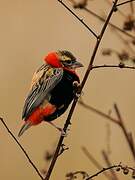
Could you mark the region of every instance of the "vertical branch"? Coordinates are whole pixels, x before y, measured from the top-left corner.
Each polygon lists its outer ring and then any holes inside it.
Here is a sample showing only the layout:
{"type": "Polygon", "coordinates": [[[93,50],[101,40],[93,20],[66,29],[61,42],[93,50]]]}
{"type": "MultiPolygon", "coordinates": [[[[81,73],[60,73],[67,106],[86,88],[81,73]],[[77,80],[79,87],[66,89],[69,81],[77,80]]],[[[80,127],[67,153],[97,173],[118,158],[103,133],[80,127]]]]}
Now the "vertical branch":
{"type": "MultiPolygon", "coordinates": [[[[90,59],[90,62],[87,69],[83,79],[79,90],[81,91],[79,92],[80,94],[88,78],[89,74],[92,69],[93,62],[94,62],[97,51],[100,43],[102,39],[104,33],[106,29],[110,19],[116,7],[116,5],[118,1],[119,0],[115,0],[108,16],[104,24],[100,34],[97,38],[97,39],[92,55],[90,59]]],[[[57,145],[56,150],[55,152],[49,168],[46,175],[45,180],[49,180],[54,167],[57,160],[58,155],[62,144],[64,139],[64,136],[60,136],[59,141],[57,145]]],[[[78,96],[76,96],[73,101],[71,108],[65,123],[63,130],[66,132],[67,129],[69,124],[71,124],[70,119],[71,121],[72,116],[76,106],[78,100],[78,96]]],[[[64,3],[60,0],[57,1],[59,2],[63,5],[64,3]]],[[[71,12],[69,9],[69,8],[67,9],[71,12]]]]}
{"type": "Polygon", "coordinates": [[[129,134],[124,124],[122,117],[118,108],[117,104],[114,104],[114,108],[116,112],[119,122],[120,126],[121,127],[126,138],[128,144],[132,153],[134,159],[135,161],[135,153],[134,148],[133,141],[131,141],[131,136],[129,136],[129,134]]]}

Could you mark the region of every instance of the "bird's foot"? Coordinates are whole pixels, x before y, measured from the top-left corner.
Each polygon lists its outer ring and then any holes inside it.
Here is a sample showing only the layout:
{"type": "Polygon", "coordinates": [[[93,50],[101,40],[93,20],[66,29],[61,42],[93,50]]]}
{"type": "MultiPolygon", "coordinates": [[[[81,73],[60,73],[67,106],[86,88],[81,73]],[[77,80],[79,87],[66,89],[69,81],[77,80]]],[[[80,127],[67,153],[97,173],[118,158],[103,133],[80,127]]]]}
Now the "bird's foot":
{"type": "Polygon", "coordinates": [[[83,93],[81,90],[81,85],[82,84],[78,83],[78,81],[74,81],[73,83],[75,95],[77,98],[80,98],[83,93]]]}
{"type": "Polygon", "coordinates": [[[77,81],[74,81],[73,84],[74,87],[79,87],[80,85],[81,84],[77,81]]]}
{"type": "Polygon", "coordinates": [[[62,136],[66,137],[67,135],[67,133],[61,128],[57,126],[53,123],[51,122],[47,122],[50,124],[54,127],[61,132],[61,136],[62,136]]]}

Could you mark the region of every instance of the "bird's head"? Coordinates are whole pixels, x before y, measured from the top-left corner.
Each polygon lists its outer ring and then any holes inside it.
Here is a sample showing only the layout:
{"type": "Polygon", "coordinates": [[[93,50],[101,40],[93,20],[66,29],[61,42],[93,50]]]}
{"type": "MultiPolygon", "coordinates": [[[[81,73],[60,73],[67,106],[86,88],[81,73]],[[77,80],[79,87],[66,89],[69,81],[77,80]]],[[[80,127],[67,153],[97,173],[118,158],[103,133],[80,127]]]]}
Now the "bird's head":
{"type": "Polygon", "coordinates": [[[70,70],[75,70],[76,68],[83,67],[83,65],[79,62],[77,61],[75,57],[71,52],[64,50],[62,51],[52,52],[47,55],[44,59],[46,63],[54,67],[58,68],[62,67],[70,70]]]}

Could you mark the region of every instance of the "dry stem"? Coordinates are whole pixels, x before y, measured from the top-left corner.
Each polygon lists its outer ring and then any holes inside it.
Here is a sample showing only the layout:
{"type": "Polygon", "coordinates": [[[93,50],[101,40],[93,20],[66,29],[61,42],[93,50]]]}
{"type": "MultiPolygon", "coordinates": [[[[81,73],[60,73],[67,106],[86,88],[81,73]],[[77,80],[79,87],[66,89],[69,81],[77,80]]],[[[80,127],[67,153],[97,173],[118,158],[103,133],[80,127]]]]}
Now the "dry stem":
{"type": "MultiPolygon", "coordinates": [[[[98,37],[97,36],[97,40],[91,57],[90,60],[89,64],[83,79],[80,87],[80,94],[88,78],[90,71],[91,73],[93,63],[95,59],[96,54],[102,38],[104,33],[106,29],[110,19],[115,9],[116,5],[118,1],[119,0],[115,0],[108,16],[98,37]]],[[[56,148],[56,151],[55,152],[49,168],[46,175],[45,180],[49,180],[54,167],[57,160],[58,155],[60,150],[60,148],[63,142],[64,138],[64,136],[60,136],[60,138],[56,148]]],[[[78,96],[75,97],[73,102],[68,116],[63,129],[66,132],[67,129],[69,124],[71,124],[70,121],[72,117],[74,111],[78,100],[78,96]]],[[[68,8],[66,8],[65,4],[60,0],[57,1],[59,2],[67,9],[73,14],[71,10],[68,8]]]]}
{"type": "Polygon", "coordinates": [[[34,168],[38,175],[42,180],[44,180],[44,179],[40,173],[36,166],[30,158],[29,156],[23,147],[19,142],[11,131],[8,127],[4,120],[2,120],[4,119],[0,117],[0,120],[8,132],[12,138],[17,144],[24,154],[33,168],[34,168]]]}

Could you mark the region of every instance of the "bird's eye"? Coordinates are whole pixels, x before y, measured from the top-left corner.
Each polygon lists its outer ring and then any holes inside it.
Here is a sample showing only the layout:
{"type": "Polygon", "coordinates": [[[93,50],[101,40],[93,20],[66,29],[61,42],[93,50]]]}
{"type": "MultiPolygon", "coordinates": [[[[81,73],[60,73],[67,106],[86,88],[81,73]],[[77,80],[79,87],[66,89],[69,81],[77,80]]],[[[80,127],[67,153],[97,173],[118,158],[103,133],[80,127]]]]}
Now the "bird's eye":
{"type": "Polygon", "coordinates": [[[67,65],[68,64],[71,64],[72,63],[71,60],[66,60],[67,65]]]}

